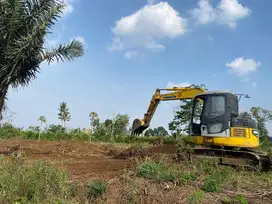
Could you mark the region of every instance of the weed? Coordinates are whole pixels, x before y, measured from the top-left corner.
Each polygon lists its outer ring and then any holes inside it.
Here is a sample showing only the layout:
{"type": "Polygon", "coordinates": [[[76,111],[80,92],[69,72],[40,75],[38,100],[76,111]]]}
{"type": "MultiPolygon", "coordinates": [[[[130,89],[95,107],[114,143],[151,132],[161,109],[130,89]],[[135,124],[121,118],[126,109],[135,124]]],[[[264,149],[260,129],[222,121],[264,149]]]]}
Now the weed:
{"type": "Polygon", "coordinates": [[[206,192],[219,192],[220,190],[220,184],[218,180],[212,176],[209,176],[205,178],[204,181],[202,188],[202,190],[204,190],[206,192]]]}
{"type": "Polygon", "coordinates": [[[205,197],[205,193],[203,191],[197,190],[199,191],[196,191],[188,196],[187,201],[189,204],[200,204],[200,203],[205,197]]]}
{"type": "Polygon", "coordinates": [[[67,199],[67,175],[65,171],[61,171],[54,167],[51,163],[44,161],[39,161],[35,162],[33,166],[27,166],[22,162],[5,161],[1,161],[0,174],[0,203],[15,203],[13,202],[22,203],[49,203],[53,202],[58,201],[57,203],[69,203],[67,199]]]}
{"type": "Polygon", "coordinates": [[[179,173],[176,169],[167,167],[166,166],[164,163],[160,162],[148,161],[149,162],[145,162],[137,166],[137,174],[142,177],[148,179],[153,179],[159,181],[175,181],[178,177],[178,173],[179,173]]]}
{"type": "Polygon", "coordinates": [[[246,204],[248,203],[246,199],[243,195],[238,195],[232,198],[230,197],[224,197],[221,201],[222,204],[246,204]]]}
{"type": "Polygon", "coordinates": [[[189,184],[197,179],[197,175],[195,173],[191,173],[187,172],[189,173],[184,173],[180,176],[179,180],[179,184],[184,185],[185,185],[189,184]]]}
{"type": "Polygon", "coordinates": [[[97,198],[101,196],[106,192],[107,186],[106,182],[102,181],[93,181],[95,182],[88,183],[86,187],[86,191],[87,197],[88,200],[92,200],[97,198]]]}
{"type": "Polygon", "coordinates": [[[78,191],[78,183],[76,182],[72,182],[69,186],[68,191],[70,196],[72,197],[76,197],[77,196],[79,192],[78,191]]]}

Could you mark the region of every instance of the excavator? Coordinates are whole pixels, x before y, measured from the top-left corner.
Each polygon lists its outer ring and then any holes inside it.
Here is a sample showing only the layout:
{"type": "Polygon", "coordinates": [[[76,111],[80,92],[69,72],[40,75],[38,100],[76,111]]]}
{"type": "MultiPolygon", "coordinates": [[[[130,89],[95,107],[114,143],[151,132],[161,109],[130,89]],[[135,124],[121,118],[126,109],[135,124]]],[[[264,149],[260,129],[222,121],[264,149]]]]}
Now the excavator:
{"type": "Polygon", "coordinates": [[[190,134],[189,132],[190,141],[193,146],[193,154],[199,155],[219,157],[219,164],[235,166],[242,165],[236,162],[232,163],[223,163],[224,158],[233,158],[245,161],[244,167],[263,169],[272,169],[272,158],[268,155],[256,150],[260,145],[259,136],[257,127],[257,123],[254,119],[240,116],[239,111],[239,101],[237,95],[229,91],[208,91],[198,86],[192,85],[187,87],[177,87],[162,89],[156,89],[151,100],[147,111],[144,115],[143,119],[134,119],[132,126],[132,135],[139,135],[143,133],[143,131],[149,127],[154,114],[160,102],[164,101],[188,99],[192,99],[192,111],[190,121],[190,134]],[[161,91],[167,91],[168,93],[162,94],[161,91]]]}

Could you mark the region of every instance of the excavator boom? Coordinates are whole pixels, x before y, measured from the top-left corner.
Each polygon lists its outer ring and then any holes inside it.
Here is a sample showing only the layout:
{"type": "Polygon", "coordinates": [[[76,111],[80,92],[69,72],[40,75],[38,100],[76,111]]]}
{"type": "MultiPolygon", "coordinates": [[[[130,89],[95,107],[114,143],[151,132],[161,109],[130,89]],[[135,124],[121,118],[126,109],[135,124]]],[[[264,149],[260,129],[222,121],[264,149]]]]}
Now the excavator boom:
{"type": "Polygon", "coordinates": [[[191,99],[195,97],[198,94],[205,92],[206,90],[194,85],[192,85],[188,87],[176,87],[164,89],[156,89],[155,93],[153,95],[146,113],[144,114],[144,118],[142,119],[135,119],[132,126],[132,135],[136,135],[140,134],[146,129],[149,127],[150,123],[155,112],[157,107],[161,101],[179,100],[184,99],[191,99]],[[162,94],[161,91],[168,91],[169,93],[162,94]]]}

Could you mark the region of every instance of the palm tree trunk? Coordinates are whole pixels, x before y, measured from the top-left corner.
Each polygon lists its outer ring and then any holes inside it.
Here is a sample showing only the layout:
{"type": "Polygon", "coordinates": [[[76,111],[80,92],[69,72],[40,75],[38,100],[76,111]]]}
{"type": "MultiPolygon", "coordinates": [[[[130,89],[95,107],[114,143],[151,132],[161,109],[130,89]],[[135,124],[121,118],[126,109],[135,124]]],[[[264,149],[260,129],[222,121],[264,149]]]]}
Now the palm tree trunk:
{"type": "Polygon", "coordinates": [[[0,89],[0,123],[2,122],[4,109],[6,97],[8,91],[8,87],[3,87],[5,88],[0,89]]]}

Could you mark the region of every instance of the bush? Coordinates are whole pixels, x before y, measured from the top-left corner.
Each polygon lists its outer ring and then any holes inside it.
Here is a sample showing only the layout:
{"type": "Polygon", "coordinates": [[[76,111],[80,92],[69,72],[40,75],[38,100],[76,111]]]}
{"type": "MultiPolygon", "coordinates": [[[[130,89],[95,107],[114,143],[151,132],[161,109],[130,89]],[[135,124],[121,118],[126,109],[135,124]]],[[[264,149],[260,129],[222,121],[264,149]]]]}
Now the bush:
{"type": "Polygon", "coordinates": [[[21,160],[17,161],[13,160],[14,161],[1,161],[0,174],[0,203],[33,203],[50,203],[54,202],[61,203],[70,203],[67,196],[68,191],[67,180],[67,175],[65,171],[58,170],[58,169],[48,162],[44,161],[39,161],[35,162],[33,166],[26,166],[21,160]]]}
{"type": "Polygon", "coordinates": [[[14,127],[13,125],[8,123],[4,123],[0,129],[0,138],[6,139],[16,137],[20,137],[22,132],[21,133],[21,129],[19,128],[14,127]]]}
{"type": "Polygon", "coordinates": [[[98,197],[103,195],[106,191],[107,187],[106,183],[103,181],[97,181],[87,184],[86,188],[86,192],[87,196],[86,194],[88,200],[92,200],[98,198],[98,197]]]}

